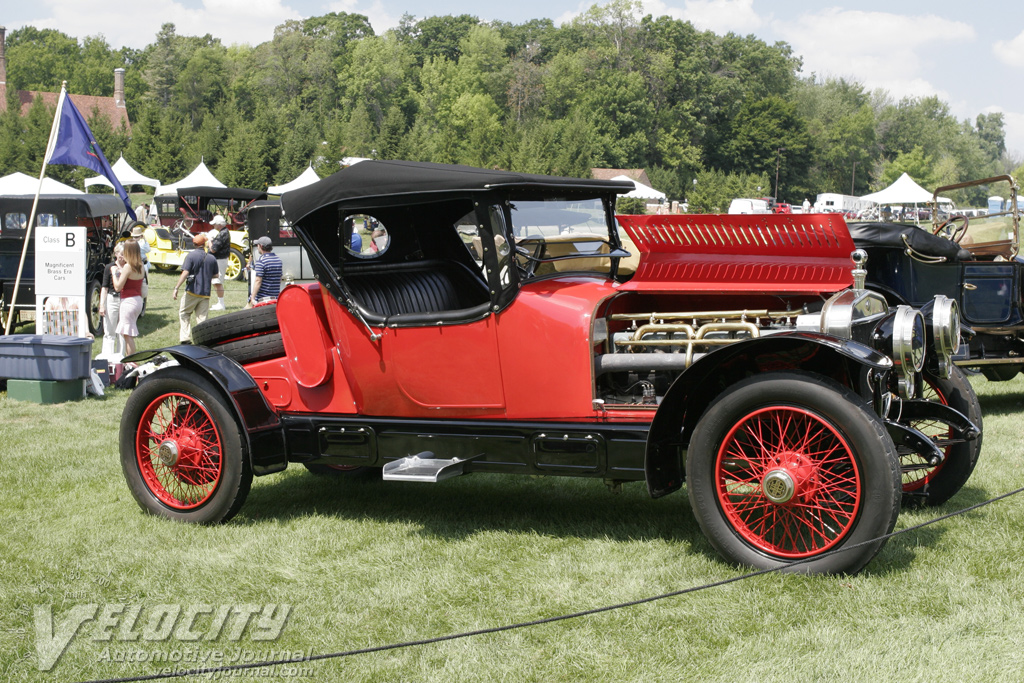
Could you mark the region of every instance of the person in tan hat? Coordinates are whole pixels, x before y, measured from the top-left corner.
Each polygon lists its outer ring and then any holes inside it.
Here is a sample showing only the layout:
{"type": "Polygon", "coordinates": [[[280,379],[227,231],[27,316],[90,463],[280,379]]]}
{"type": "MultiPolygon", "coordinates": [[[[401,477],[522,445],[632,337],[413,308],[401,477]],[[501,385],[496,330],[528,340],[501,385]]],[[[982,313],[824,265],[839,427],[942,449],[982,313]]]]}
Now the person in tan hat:
{"type": "Polygon", "coordinates": [[[131,230],[131,239],[137,241],[139,245],[143,260],[143,264],[146,271],[148,274],[150,266],[148,260],[148,253],[151,248],[146,239],[144,233],[144,226],[140,223],[137,222],[131,230]]]}
{"type": "Polygon", "coordinates": [[[212,284],[218,273],[218,265],[216,259],[205,251],[207,239],[205,234],[198,234],[193,237],[194,249],[186,256],[181,268],[181,274],[172,294],[172,298],[176,300],[181,286],[185,282],[185,293],[181,300],[179,311],[179,342],[183,344],[191,344],[192,313],[195,313],[197,325],[207,319],[210,303],[210,297],[212,284]]]}

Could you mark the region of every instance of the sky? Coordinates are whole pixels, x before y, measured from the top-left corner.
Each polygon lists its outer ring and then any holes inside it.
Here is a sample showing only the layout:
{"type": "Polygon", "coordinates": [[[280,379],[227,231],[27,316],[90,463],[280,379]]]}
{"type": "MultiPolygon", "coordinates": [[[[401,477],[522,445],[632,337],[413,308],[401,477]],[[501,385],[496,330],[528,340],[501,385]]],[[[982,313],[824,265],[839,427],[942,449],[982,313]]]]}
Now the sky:
{"type": "MultiPolygon", "coordinates": [[[[973,122],[979,113],[1004,113],[1007,148],[1018,163],[1024,159],[1024,14],[1010,0],[842,0],[837,2],[793,0],[643,0],[644,13],[691,21],[696,27],[720,33],[752,34],[768,43],[787,41],[803,62],[802,76],[841,77],[860,82],[869,90],[884,88],[896,101],[906,96],[937,96],[947,103],[953,116],[973,122]]],[[[26,25],[57,29],[78,39],[101,34],[114,49],[123,46],[139,48],[153,42],[162,23],[173,22],[180,35],[216,35],[226,44],[245,43],[254,45],[272,39],[274,27],[288,20],[339,12],[364,14],[378,34],[396,26],[405,13],[416,17],[469,14],[481,19],[519,23],[538,18],[549,18],[561,25],[596,3],[591,0],[525,0],[481,3],[477,0],[169,0],[84,2],[77,0],[0,1],[0,23],[10,31],[26,25]]]]}

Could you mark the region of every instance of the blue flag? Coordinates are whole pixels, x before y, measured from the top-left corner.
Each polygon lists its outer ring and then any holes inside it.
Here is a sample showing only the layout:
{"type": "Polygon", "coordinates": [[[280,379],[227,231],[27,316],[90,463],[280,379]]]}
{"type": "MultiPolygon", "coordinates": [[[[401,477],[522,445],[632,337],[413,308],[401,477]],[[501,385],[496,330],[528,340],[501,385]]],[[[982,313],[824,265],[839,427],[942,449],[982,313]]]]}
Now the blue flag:
{"type": "Polygon", "coordinates": [[[137,220],[127,193],[110,166],[87,124],[62,87],[55,117],[56,134],[52,133],[43,164],[75,165],[89,168],[106,177],[112,184],[117,194],[123,201],[132,220],[137,220]]]}

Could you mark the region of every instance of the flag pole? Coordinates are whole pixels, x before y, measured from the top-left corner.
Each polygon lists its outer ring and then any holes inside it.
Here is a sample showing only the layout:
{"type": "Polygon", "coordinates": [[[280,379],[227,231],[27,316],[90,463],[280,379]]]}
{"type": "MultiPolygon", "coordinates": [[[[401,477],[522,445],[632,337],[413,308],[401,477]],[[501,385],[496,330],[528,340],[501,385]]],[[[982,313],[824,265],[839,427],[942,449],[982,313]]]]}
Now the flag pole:
{"type": "Polygon", "coordinates": [[[28,244],[32,237],[32,232],[48,159],[54,146],[57,132],[59,128],[60,115],[66,96],[66,81],[63,81],[57,107],[52,125],[45,156],[42,164],[38,184],[25,234],[22,251],[16,276],[9,312],[4,331],[5,336],[9,334],[14,316],[18,293],[24,265],[27,255],[28,244]]]}

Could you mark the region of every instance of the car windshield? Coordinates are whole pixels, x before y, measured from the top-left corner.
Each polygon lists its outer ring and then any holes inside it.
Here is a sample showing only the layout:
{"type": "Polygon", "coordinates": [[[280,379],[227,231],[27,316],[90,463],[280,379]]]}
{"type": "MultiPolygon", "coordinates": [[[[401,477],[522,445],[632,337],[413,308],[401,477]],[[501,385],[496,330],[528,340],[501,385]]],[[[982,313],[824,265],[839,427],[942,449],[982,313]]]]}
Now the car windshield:
{"type": "Polygon", "coordinates": [[[600,199],[576,200],[572,201],[557,199],[541,201],[517,201],[512,204],[512,218],[513,232],[517,238],[528,237],[548,237],[584,233],[588,235],[599,235],[604,239],[608,239],[608,231],[603,204],[600,199]]]}
{"type": "Polygon", "coordinates": [[[610,272],[613,259],[608,256],[623,256],[621,251],[612,252],[604,206],[601,199],[557,199],[541,201],[515,201],[510,204],[513,235],[517,245],[517,261],[522,271],[529,277],[569,271],[610,272]]]}

